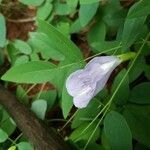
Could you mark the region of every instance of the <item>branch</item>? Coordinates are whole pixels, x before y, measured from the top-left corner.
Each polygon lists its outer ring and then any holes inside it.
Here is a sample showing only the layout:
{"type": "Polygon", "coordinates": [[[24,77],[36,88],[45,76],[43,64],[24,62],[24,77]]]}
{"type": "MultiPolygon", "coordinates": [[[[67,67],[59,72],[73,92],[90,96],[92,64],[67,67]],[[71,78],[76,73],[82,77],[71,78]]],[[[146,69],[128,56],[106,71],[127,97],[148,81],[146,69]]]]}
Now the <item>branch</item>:
{"type": "Polygon", "coordinates": [[[0,86],[0,104],[2,104],[12,117],[15,121],[18,127],[29,140],[34,146],[36,150],[67,150],[68,148],[63,140],[59,134],[51,128],[49,128],[33,114],[29,109],[19,102],[13,94],[7,90],[1,85],[0,86]]]}

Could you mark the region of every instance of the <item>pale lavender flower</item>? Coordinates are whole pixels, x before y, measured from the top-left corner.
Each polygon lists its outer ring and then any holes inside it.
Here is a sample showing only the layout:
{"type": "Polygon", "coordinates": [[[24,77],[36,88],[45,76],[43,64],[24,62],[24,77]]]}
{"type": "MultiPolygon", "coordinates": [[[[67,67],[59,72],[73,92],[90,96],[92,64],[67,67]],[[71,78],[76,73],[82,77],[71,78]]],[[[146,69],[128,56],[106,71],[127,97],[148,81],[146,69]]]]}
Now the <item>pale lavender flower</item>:
{"type": "Polygon", "coordinates": [[[109,78],[112,72],[121,62],[121,60],[116,56],[103,56],[99,57],[96,57],[93,59],[88,63],[87,64],[84,69],[81,69],[74,72],[68,77],[66,83],[66,87],[68,92],[73,98],[73,102],[76,107],[81,108],[85,108],[93,97],[103,89],[109,78]]]}

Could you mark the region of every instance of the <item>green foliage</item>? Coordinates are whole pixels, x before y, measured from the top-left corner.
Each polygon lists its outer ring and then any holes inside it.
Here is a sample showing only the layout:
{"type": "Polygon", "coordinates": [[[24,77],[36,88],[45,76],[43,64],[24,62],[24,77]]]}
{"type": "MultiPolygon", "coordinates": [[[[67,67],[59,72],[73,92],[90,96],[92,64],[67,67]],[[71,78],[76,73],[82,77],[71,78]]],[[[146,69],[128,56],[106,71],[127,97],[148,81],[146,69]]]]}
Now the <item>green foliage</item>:
{"type": "Polygon", "coordinates": [[[150,93],[149,95],[150,87],[150,83],[148,82],[144,82],[146,83],[142,83],[134,87],[131,91],[131,95],[129,101],[134,103],[141,104],[150,104],[150,93]]]}
{"type": "Polygon", "coordinates": [[[49,41],[50,41],[50,38],[45,34],[37,32],[32,32],[34,33],[30,33],[30,38],[28,42],[29,42],[29,43],[36,52],[41,52],[41,54],[44,59],[48,59],[51,58],[55,60],[59,60],[60,61],[65,59],[65,56],[60,52],[56,50],[55,45],[53,46],[51,45],[49,41]]]}
{"type": "Polygon", "coordinates": [[[21,142],[17,144],[17,146],[18,150],[33,150],[33,148],[30,143],[25,142],[21,142]]]}
{"type": "Polygon", "coordinates": [[[31,109],[37,116],[39,118],[43,120],[44,120],[47,108],[47,104],[45,100],[41,99],[39,99],[35,100],[32,104],[31,109]]]}
{"type": "Polygon", "coordinates": [[[149,106],[139,106],[133,105],[129,105],[125,108],[124,113],[124,115],[131,130],[133,138],[140,142],[141,143],[149,147],[150,147],[150,142],[149,144],[150,138],[150,132],[149,128],[150,124],[149,111],[149,106]]]}
{"type": "Polygon", "coordinates": [[[62,93],[62,105],[61,103],[62,107],[62,110],[64,118],[67,118],[68,114],[70,111],[73,105],[72,97],[69,95],[66,89],[65,85],[64,85],[62,93]]]}
{"type": "Polygon", "coordinates": [[[35,97],[39,97],[37,98],[42,99],[46,101],[47,103],[47,110],[50,110],[53,106],[56,100],[56,96],[57,96],[56,90],[52,90],[48,91],[45,91],[41,92],[40,96],[38,95],[35,97]]]}
{"type": "Polygon", "coordinates": [[[128,16],[128,18],[135,18],[139,17],[146,16],[149,14],[150,14],[149,7],[150,9],[150,1],[148,0],[143,0],[138,2],[131,8],[130,12],[128,16]]]}
{"type": "Polygon", "coordinates": [[[132,136],[130,130],[126,121],[123,116],[118,113],[119,112],[112,111],[108,113],[105,118],[104,123],[104,128],[106,136],[108,139],[108,140],[110,143],[112,150],[118,150],[122,149],[127,150],[131,150],[132,148],[132,136]]]}
{"type": "MultiPolygon", "coordinates": [[[[82,134],[82,131],[87,127],[88,123],[84,123],[73,131],[70,136],[69,138],[73,141],[78,142],[76,141],[83,140],[88,140],[88,139],[92,133],[95,128],[97,124],[97,123],[98,122],[94,123],[90,126],[88,130],[86,130],[86,132],[82,134]]],[[[91,141],[92,142],[96,141],[98,139],[100,132],[100,128],[98,128],[92,138],[91,141]]]]}
{"type": "Polygon", "coordinates": [[[80,7],[79,13],[79,17],[81,24],[83,27],[87,25],[91,20],[96,13],[97,9],[99,5],[99,3],[93,3],[91,4],[81,4],[80,7]]]}
{"type": "Polygon", "coordinates": [[[20,102],[24,104],[28,104],[29,102],[28,96],[27,95],[24,89],[19,85],[17,88],[16,92],[16,96],[20,102]]]}
{"type": "Polygon", "coordinates": [[[146,19],[146,17],[142,17],[130,19],[129,20],[127,15],[127,17],[124,24],[123,32],[122,36],[123,50],[125,50],[131,46],[136,40],[139,36],[141,31],[142,31],[141,29],[141,25],[142,27],[146,19]]]}
{"type": "MultiPolygon", "coordinates": [[[[1,78],[5,86],[15,93],[19,101],[28,107],[41,119],[48,124],[57,129],[63,127],[62,136],[68,142],[76,149],[91,150],[91,149],[98,150],[148,150],[150,147],[150,121],[149,117],[150,111],[150,64],[149,60],[150,56],[150,45],[149,38],[144,38],[149,34],[150,0],[137,0],[132,3],[118,0],[46,0],[19,0],[15,8],[15,2],[8,2],[8,6],[14,4],[12,9],[5,10],[5,2],[0,0],[1,5],[0,8],[0,60],[1,70],[0,68],[1,78]],[[90,102],[86,108],[80,109],[73,107],[73,97],[68,94],[66,87],[66,78],[73,72],[84,67],[88,61],[95,57],[102,55],[120,55],[129,52],[133,52],[138,53],[136,57],[120,64],[114,71],[110,77],[104,89],[97,94],[90,102]],[[25,31],[27,26],[33,24],[27,20],[34,19],[35,21],[36,30],[28,33],[28,39],[24,41],[20,39],[19,32],[16,39],[11,40],[10,29],[13,34],[15,24],[20,30],[23,23],[25,31]],[[18,10],[25,9],[36,9],[36,15],[32,19],[28,13],[26,18],[20,18],[24,12],[18,13],[18,10]],[[9,40],[6,33],[8,27],[9,40]],[[12,24],[12,30],[8,25],[12,24]],[[7,20],[8,26],[6,28],[6,20],[7,20]]],[[[32,145],[26,140],[24,136],[18,139],[18,129],[16,133],[16,124],[1,105],[0,107],[0,149],[17,150],[33,150],[32,145]]],[[[12,105],[12,110],[16,107],[12,105]]]]}
{"type": "Polygon", "coordinates": [[[21,53],[29,55],[27,54],[31,54],[32,50],[31,48],[27,43],[20,40],[15,40],[15,42],[13,43],[16,49],[18,49],[21,53]]]}
{"type": "Polygon", "coordinates": [[[20,2],[26,5],[36,6],[40,6],[45,0],[19,0],[20,2]]]}
{"type": "Polygon", "coordinates": [[[46,82],[51,80],[52,81],[55,77],[55,72],[57,71],[56,66],[50,63],[41,61],[32,61],[34,62],[29,62],[24,64],[15,66],[6,73],[2,78],[4,80],[16,82],[21,83],[41,83],[46,82]]]}
{"type": "Polygon", "coordinates": [[[8,138],[8,136],[6,132],[4,132],[1,128],[0,131],[0,143],[1,143],[7,140],[8,138]]]}
{"type": "Polygon", "coordinates": [[[84,109],[78,110],[73,120],[72,125],[71,127],[74,128],[76,128],[81,125],[86,121],[88,122],[96,116],[100,110],[99,107],[100,106],[98,101],[97,99],[93,99],[88,107],[84,109]]]}
{"type": "Polygon", "coordinates": [[[6,43],[6,25],[4,16],[1,14],[0,15],[0,47],[4,47],[5,43],[6,43]]]}
{"type": "MultiPolygon", "coordinates": [[[[123,105],[127,102],[129,95],[129,80],[128,75],[126,78],[119,89],[119,90],[116,95],[115,94],[114,101],[119,105],[123,105]]],[[[112,86],[112,93],[114,93],[114,92],[118,86],[118,85],[122,79],[124,75],[126,72],[126,70],[122,70],[116,77],[112,86]]]]}
{"type": "Polygon", "coordinates": [[[41,6],[39,8],[37,12],[37,17],[43,20],[47,19],[50,14],[52,10],[53,6],[51,3],[51,0],[46,0],[44,4],[41,6]]]}

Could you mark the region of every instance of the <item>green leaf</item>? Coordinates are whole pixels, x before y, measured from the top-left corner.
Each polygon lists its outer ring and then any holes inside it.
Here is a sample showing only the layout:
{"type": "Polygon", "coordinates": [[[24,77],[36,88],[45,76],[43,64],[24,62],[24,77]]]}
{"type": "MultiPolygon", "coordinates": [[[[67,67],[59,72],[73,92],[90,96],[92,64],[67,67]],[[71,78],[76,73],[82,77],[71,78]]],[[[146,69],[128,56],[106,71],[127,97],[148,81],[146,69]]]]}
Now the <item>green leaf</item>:
{"type": "Polygon", "coordinates": [[[144,65],[145,64],[143,56],[139,56],[136,60],[134,64],[129,73],[129,77],[130,83],[137,79],[141,74],[144,70],[143,64],[144,65]]]}
{"type": "Polygon", "coordinates": [[[103,128],[101,136],[101,142],[103,146],[105,149],[106,150],[111,150],[111,149],[108,139],[107,139],[103,128]]]}
{"type": "Polygon", "coordinates": [[[95,3],[100,1],[98,0],[80,0],[80,4],[90,4],[95,3]]]}
{"type": "Polygon", "coordinates": [[[95,53],[101,53],[99,52],[104,53],[111,55],[109,54],[114,54],[114,51],[115,53],[117,49],[119,52],[118,48],[119,50],[118,46],[119,48],[119,43],[121,42],[118,41],[103,41],[99,42],[94,42],[89,45],[92,47],[92,51],[95,53]]]}
{"type": "Polygon", "coordinates": [[[30,143],[26,142],[21,142],[17,144],[18,150],[34,150],[34,149],[30,143]]]}
{"type": "Polygon", "coordinates": [[[117,112],[113,111],[110,111],[106,116],[104,120],[104,130],[107,138],[110,143],[111,149],[114,150],[132,150],[132,136],[130,130],[126,121],[122,115],[117,112]]]}
{"type": "Polygon", "coordinates": [[[53,26],[42,20],[38,20],[38,31],[41,32],[46,33],[50,40],[49,42],[54,45],[56,46],[57,50],[63,54],[65,55],[63,56],[65,56],[68,61],[69,59],[68,63],[71,62],[75,62],[83,59],[81,52],[77,46],[76,48],[76,45],[61,33],[55,28],[53,26]]]}
{"type": "Polygon", "coordinates": [[[23,89],[21,85],[19,85],[18,87],[17,85],[16,95],[17,99],[22,103],[24,104],[28,104],[29,102],[29,100],[25,90],[23,89]]]}
{"type": "Polygon", "coordinates": [[[70,24],[67,22],[61,22],[57,23],[57,26],[56,26],[59,31],[68,38],[70,38],[69,29],[70,31],[70,24]]]}
{"type": "Polygon", "coordinates": [[[70,33],[78,33],[83,27],[81,25],[79,18],[77,19],[73,22],[72,23],[70,29],[70,33]]]}
{"type": "Polygon", "coordinates": [[[105,39],[106,31],[106,25],[101,21],[99,21],[96,25],[92,27],[92,28],[88,33],[88,42],[91,43],[97,42],[101,43],[102,40],[102,43],[105,39]]]}
{"type": "MultiPolygon", "coordinates": [[[[72,132],[69,138],[73,141],[78,142],[76,141],[83,140],[88,140],[90,136],[93,132],[97,125],[97,121],[93,123],[88,129],[89,130],[87,130],[82,134],[81,134],[84,129],[90,124],[88,123],[84,123],[82,124],[72,132]]],[[[100,128],[97,128],[97,129],[94,134],[90,142],[93,142],[97,140],[100,134],[100,128]]]]}
{"type": "Polygon", "coordinates": [[[55,77],[56,72],[56,68],[53,64],[41,61],[35,61],[31,62],[30,62],[16,66],[13,67],[4,74],[1,79],[3,80],[15,82],[22,83],[41,83],[49,81],[54,79],[55,77]]]}
{"type": "Polygon", "coordinates": [[[79,17],[81,24],[83,27],[87,25],[92,19],[96,13],[99,5],[98,1],[97,3],[88,4],[84,4],[80,5],[79,13],[79,17]]]}
{"type": "Polygon", "coordinates": [[[62,3],[56,1],[54,7],[54,9],[56,14],[61,16],[64,15],[69,15],[71,12],[70,6],[68,4],[62,3]]]}
{"type": "Polygon", "coordinates": [[[105,23],[110,31],[111,29],[113,34],[114,31],[115,33],[116,31],[119,27],[123,25],[125,17],[126,17],[126,13],[127,11],[121,7],[123,6],[120,5],[120,1],[117,0],[113,1],[114,0],[110,1],[105,5],[100,8],[102,8],[99,14],[103,14],[99,17],[102,17],[102,19],[105,23]]]}
{"type": "Polygon", "coordinates": [[[26,5],[36,6],[40,6],[45,0],[19,0],[20,2],[26,5]]]}
{"type": "Polygon", "coordinates": [[[129,15],[128,13],[128,18],[135,18],[149,15],[150,13],[150,1],[148,0],[142,0],[134,4],[130,10],[129,15]]]}
{"type": "Polygon", "coordinates": [[[16,124],[15,123],[12,119],[13,118],[10,118],[8,114],[4,109],[3,111],[3,118],[1,122],[1,129],[3,129],[7,134],[9,136],[14,132],[16,128],[16,124]]]}
{"type": "MultiPolygon", "coordinates": [[[[39,99],[44,99],[47,103],[47,110],[50,110],[53,106],[55,102],[56,98],[57,95],[56,90],[50,90],[48,91],[43,91],[40,95],[39,99]]],[[[38,95],[37,93],[37,95],[36,98],[38,95]]]]}
{"type": "Polygon", "coordinates": [[[72,5],[76,7],[78,3],[78,0],[66,0],[66,1],[68,5],[72,5]]]}
{"type": "Polygon", "coordinates": [[[149,147],[150,147],[150,135],[149,137],[150,133],[150,129],[149,131],[150,123],[150,116],[149,118],[150,111],[150,107],[148,106],[129,105],[125,107],[124,113],[123,113],[127,121],[132,133],[134,139],[135,139],[141,143],[149,147]]]}
{"type": "Polygon", "coordinates": [[[90,121],[99,113],[100,109],[99,110],[100,102],[96,99],[92,99],[94,100],[91,100],[89,105],[85,108],[83,109],[79,109],[74,118],[72,122],[72,123],[71,127],[74,128],[76,128],[82,124],[86,122],[85,121],[89,122],[90,121]]]}
{"type": "Polygon", "coordinates": [[[0,130],[0,143],[5,142],[8,138],[8,136],[6,132],[4,132],[1,128],[0,130]]]}
{"type": "Polygon", "coordinates": [[[125,21],[122,35],[122,47],[123,45],[122,49],[125,50],[127,50],[136,40],[139,36],[141,32],[139,31],[141,31],[141,27],[142,27],[146,19],[146,17],[142,17],[130,19],[128,19],[128,15],[125,21]]]}
{"type": "Polygon", "coordinates": [[[134,103],[141,104],[150,104],[150,92],[149,94],[150,90],[150,82],[144,82],[146,83],[142,83],[134,87],[131,91],[131,95],[129,101],[134,103]]]}
{"type": "Polygon", "coordinates": [[[65,118],[66,119],[73,105],[73,99],[68,93],[66,89],[65,83],[63,89],[62,94],[62,100],[61,105],[64,119],[65,118]]]}
{"type": "MultiPolygon", "coordinates": [[[[115,103],[117,103],[119,105],[123,105],[127,102],[129,95],[129,77],[127,76],[125,80],[123,82],[118,91],[115,95],[114,99],[115,103]]],[[[114,93],[114,92],[118,86],[119,82],[120,83],[126,72],[125,68],[124,70],[121,71],[115,78],[115,80],[113,84],[111,90],[112,88],[112,93],[114,93]]]]}
{"type": "Polygon", "coordinates": [[[31,61],[39,61],[40,60],[39,56],[36,52],[32,52],[34,53],[30,54],[30,57],[31,61]]]}
{"type": "Polygon", "coordinates": [[[19,56],[18,59],[17,57],[14,64],[15,66],[26,63],[29,61],[29,57],[25,55],[21,55],[23,56],[19,56]]]}
{"type": "Polygon", "coordinates": [[[0,15],[0,47],[4,47],[6,42],[6,25],[4,16],[1,14],[0,15]]]}
{"type": "Polygon", "coordinates": [[[38,8],[37,13],[37,17],[43,20],[47,19],[47,18],[50,14],[52,10],[53,6],[49,0],[46,0],[46,1],[43,5],[38,8]]]}
{"type": "Polygon", "coordinates": [[[11,65],[15,65],[14,64],[16,60],[18,51],[16,49],[12,43],[9,43],[7,46],[7,51],[9,56],[9,60],[11,64],[11,65]]]}
{"type": "Polygon", "coordinates": [[[44,120],[47,108],[47,102],[46,101],[42,99],[37,99],[39,100],[36,100],[32,103],[31,108],[31,109],[37,116],[39,118],[43,120],[44,120]]]}
{"type": "Polygon", "coordinates": [[[18,49],[21,53],[29,55],[32,51],[31,47],[25,42],[20,40],[15,40],[15,42],[13,42],[14,45],[16,49],[18,49]]]}
{"type": "Polygon", "coordinates": [[[50,39],[46,34],[37,32],[34,32],[30,33],[30,38],[28,42],[31,46],[36,52],[41,52],[43,58],[47,59],[52,58],[52,59],[61,61],[65,59],[65,56],[58,50],[60,49],[57,49],[56,45],[53,44],[50,39]]]}

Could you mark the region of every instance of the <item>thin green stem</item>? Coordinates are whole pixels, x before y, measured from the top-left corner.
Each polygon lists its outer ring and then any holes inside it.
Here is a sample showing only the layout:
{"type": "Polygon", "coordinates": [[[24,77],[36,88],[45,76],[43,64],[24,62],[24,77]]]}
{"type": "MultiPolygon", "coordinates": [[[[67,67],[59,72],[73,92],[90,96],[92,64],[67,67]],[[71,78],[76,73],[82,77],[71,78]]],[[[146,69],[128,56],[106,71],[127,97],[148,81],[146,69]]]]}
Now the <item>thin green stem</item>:
{"type": "Polygon", "coordinates": [[[83,149],[84,150],[86,149],[93,136],[100,125],[102,121],[105,116],[106,112],[107,114],[107,108],[104,113],[103,114],[103,115],[97,124],[95,128],[89,138],[86,144],[83,149]]]}
{"type": "Polygon", "coordinates": [[[23,95],[20,99],[23,99],[25,95],[26,96],[36,85],[37,84],[33,84],[23,95]]]}
{"type": "Polygon", "coordinates": [[[46,84],[47,83],[43,83],[39,92],[37,96],[37,99],[39,99],[44,88],[46,84]]]}
{"type": "Polygon", "coordinates": [[[60,132],[65,128],[74,117],[77,113],[79,109],[76,110],[76,111],[69,119],[64,125],[61,129],[57,130],[60,132]]]}
{"type": "Polygon", "coordinates": [[[130,52],[116,56],[122,60],[122,62],[132,59],[135,59],[133,58],[137,55],[136,54],[135,52],[130,52]]]}

